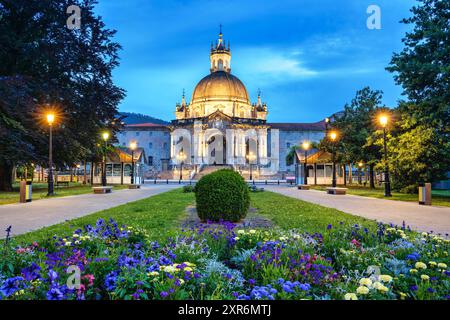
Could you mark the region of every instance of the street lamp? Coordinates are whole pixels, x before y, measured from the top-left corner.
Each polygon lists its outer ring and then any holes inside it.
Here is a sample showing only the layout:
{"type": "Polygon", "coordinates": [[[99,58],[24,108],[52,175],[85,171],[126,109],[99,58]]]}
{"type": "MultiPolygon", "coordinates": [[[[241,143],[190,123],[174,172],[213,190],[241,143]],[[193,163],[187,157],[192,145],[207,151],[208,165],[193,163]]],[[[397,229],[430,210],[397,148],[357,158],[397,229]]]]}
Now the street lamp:
{"type": "Polygon", "coordinates": [[[102,137],[104,141],[104,151],[103,155],[102,172],[102,186],[104,186],[105,187],[107,183],[106,174],[106,157],[107,141],[109,138],[109,133],[107,132],[103,132],[102,135],[102,137]]]}
{"type": "Polygon", "coordinates": [[[248,159],[250,168],[250,180],[253,180],[252,169],[252,162],[256,159],[256,155],[252,152],[249,152],[251,153],[247,154],[246,158],[248,159]]]}
{"type": "Polygon", "coordinates": [[[303,142],[302,147],[305,152],[305,156],[304,171],[304,184],[306,185],[308,184],[307,180],[308,176],[307,167],[307,159],[308,151],[310,147],[310,143],[308,141],[304,141],[306,142],[303,142]]]}
{"type": "Polygon", "coordinates": [[[183,151],[179,151],[181,152],[177,155],[177,159],[180,163],[180,179],[179,179],[181,182],[182,178],[183,165],[185,158],[186,160],[186,156],[184,152],[183,151]]]}
{"type": "Polygon", "coordinates": [[[362,182],[361,173],[361,169],[363,166],[363,162],[360,161],[358,164],[358,184],[361,184],[362,182]]]}
{"type": "Polygon", "coordinates": [[[130,143],[131,154],[132,162],[131,179],[131,184],[134,184],[135,168],[134,156],[134,152],[137,147],[137,143],[133,141],[133,142],[130,143]]]}
{"type": "Polygon", "coordinates": [[[53,124],[55,120],[55,114],[53,113],[48,113],[46,116],[47,122],[49,125],[49,163],[48,184],[48,192],[47,196],[53,196],[54,194],[54,190],[53,171],[53,167],[52,146],[52,132],[53,124]]]}
{"type": "Polygon", "coordinates": [[[334,142],[336,141],[337,137],[338,136],[336,131],[332,131],[329,133],[329,137],[332,142],[332,164],[333,162],[332,171],[332,187],[335,188],[336,186],[336,163],[335,146],[334,142]]]}
{"type": "Polygon", "coordinates": [[[378,118],[380,123],[383,128],[383,134],[384,152],[385,170],[384,175],[385,181],[385,192],[384,196],[387,197],[391,197],[390,179],[389,176],[389,168],[387,160],[387,140],[386,127],[388,123],[388,118],[386,115],[382,115],[378,118]]]}

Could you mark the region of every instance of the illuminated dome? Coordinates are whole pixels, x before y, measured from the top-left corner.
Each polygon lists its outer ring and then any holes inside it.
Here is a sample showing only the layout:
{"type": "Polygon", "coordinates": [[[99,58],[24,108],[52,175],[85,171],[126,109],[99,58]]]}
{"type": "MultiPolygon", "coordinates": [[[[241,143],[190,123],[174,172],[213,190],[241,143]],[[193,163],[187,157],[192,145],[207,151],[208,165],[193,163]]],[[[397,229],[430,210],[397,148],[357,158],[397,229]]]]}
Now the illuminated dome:
{"type": "Polygon", "coordinates": [[[235,76],[225,71],[216,71],[200,80],[194,90],[191,102],[193,103],[205,101],[220,100],[237,101],[250,104],[248,93],[243,83],[235,76]]]}

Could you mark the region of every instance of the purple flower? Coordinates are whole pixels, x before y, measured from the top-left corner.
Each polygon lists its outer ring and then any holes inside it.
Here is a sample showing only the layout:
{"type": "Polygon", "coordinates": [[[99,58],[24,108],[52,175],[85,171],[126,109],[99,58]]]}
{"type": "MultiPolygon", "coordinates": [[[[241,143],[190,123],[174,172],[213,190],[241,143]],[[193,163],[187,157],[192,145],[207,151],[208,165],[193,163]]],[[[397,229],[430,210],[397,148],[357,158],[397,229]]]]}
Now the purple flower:
{"type": "Polygon", "coordinates": [[[333,229],[332,228],[332,224],[330,224],[327,226],[327,230],[333,229]]]}
{"type": "Polygon", "coordinates": [[[13,294],[20,289],[22,284],[25,279],[22,277],[16,276],[18,277],[13,277],[6,280],[0,288],[0,292],[3,296],[7,297],[13,294]]]}
{"type": "Polygon", "coordinates": [[[64,295],[58,287],[53,287],[46,293],[47,300],[62,300],[64,297],[64,295]]]}
{"type": "Polygon", "coordinates": [[[168,292],[164,291],[163,290],[160,294],[161,298],[165,298],[169,295],[168,292]]]}
{"type": "Polygon", "coordinates": [[[26,268],[22,269],[22,274],[27,281],[31,281],[36,279],[39,278],[39,272],[41,269],[37,264],[33,262],[32,265],[26,268]]]}

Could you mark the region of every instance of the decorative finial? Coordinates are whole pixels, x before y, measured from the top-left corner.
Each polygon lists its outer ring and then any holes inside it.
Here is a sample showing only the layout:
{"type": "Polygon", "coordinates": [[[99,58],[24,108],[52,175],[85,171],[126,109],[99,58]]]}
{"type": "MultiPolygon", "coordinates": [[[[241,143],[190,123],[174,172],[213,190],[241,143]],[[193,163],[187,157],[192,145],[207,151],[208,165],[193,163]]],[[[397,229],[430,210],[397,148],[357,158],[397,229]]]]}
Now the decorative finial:
{"type": "Polygon", "coordinates": [[[261,91],[258,87],[258,106],[261,106],[261,91]]]}
{"type": "Polygon", "coordinates": [[[220,28],[220,32],[219,34],[221,37],[222,33],[222,24],[220,24],[219,26],[220,28]]]}

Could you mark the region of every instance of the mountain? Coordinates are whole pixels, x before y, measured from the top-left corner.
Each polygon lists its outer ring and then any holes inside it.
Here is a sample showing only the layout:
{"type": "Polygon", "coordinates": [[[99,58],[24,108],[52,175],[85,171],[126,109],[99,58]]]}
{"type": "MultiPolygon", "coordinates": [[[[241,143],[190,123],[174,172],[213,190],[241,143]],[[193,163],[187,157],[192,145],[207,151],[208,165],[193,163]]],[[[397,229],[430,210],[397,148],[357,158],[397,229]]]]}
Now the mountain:
{"type": "Polygon", "coordinates": [[[119,112],[120,117],[121,116],[126,116],[123,120],[126,124],[130,124],[149,123],[161,124],[165,125],[169,124],[169,123],[163,120],[146,115],[142,114],[126,112],[119,112]]]}

